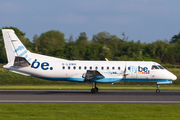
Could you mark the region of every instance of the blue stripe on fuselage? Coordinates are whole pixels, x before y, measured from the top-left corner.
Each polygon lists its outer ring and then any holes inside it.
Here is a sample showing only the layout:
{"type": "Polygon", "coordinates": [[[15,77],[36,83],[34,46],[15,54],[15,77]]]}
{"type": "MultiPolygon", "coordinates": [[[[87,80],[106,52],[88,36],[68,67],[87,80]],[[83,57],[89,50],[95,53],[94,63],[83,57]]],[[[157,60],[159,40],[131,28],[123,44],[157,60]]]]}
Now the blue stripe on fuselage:
{"type": "MultiPolygon", "coordinates": [[[[83,78],[58,78],[54,77],[56,78],[48,77],[41,77],[39,78],[55,81],[67,81],[80,82],[89,81],[93,82],[106,83],[111,83],[124,82],[124,79],[120,78],[110,78],[96,79],[86,80],[83,78]]],[[[126,82],[156,82],[162,84],[167,84],[172,83],[172,79],[132,79],[126,78],[126,82]]]]}
{"type": "MultiPolygon", "coordinates": [[[[126,78],[126,82],[165,82],[169,83],[171,81],[172,83],[172,79],[138,79],[126,78]]],[[[121,81],[124,82],[123,78],[121,81]]]]}

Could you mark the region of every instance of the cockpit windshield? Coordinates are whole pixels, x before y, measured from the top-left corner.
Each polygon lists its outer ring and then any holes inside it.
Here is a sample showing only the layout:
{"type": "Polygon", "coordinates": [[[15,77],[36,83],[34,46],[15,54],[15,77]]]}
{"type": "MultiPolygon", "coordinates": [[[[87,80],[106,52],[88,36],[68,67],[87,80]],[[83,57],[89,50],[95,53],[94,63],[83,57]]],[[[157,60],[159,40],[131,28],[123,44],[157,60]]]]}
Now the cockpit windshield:
{"type": "Polygon", "coordinates": [[[156,69],[165,69],[160,65],[156,65],[158,66],[154,65],[153,65],[151,69],[153,70],[156,69]]]}
{"type": "Polygon", "coordinates": [[[156,69],[160,69],[155,65],[153,65],[151,69],[153,70],[156,69]]]}
{"type": "Polygon", "coordinates": [[[162,66],[158,65],[158,66],[160,69],[164,69],[162,66]]]}

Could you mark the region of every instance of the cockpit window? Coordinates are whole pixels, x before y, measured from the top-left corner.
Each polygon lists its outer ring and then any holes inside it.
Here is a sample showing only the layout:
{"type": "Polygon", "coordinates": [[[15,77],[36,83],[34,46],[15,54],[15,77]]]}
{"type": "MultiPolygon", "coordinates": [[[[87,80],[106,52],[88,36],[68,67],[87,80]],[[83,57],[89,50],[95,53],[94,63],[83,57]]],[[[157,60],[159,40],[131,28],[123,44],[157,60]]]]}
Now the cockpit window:
{"type": "Polygon", "coordinates": [[[162,66],[158,65],[158,66],[160,69],[164,69],[162,66]]]}
{"type": "Polygon", "coordinates": [[[153,70],[154,69],[160,69],[155,65],[153,65],[151,69],[153,70]]]}

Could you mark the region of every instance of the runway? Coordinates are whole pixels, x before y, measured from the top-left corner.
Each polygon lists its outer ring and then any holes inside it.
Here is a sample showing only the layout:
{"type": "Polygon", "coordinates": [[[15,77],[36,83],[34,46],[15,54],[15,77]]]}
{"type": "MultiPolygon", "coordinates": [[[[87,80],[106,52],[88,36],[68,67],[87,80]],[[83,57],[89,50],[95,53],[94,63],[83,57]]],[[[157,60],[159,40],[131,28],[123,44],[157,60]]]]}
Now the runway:
{"type": "Polygon", "coordinates": [[[99,90],[99,92],[95,94],[90,93],[90,90],[0,90],[0,103],[102,103],[123,104],[180,104],[180,91],[165,91],[161,90],[161,93],[156,93],[155,90],[151,91],[143,90],[99,90]]]}

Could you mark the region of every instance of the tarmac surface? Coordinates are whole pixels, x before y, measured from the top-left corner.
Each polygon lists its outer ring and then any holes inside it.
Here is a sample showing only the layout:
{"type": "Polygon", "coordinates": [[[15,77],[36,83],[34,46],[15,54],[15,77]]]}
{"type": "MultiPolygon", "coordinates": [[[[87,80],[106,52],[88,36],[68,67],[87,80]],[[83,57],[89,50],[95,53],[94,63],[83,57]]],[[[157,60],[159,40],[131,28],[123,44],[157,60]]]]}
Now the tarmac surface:
{"type": "Polygon", "coordinates": [[[93,94],[88,90],[0,90],[0,103],[101,103],[122,104],[180,104],[180,91],[165,91],[161,90],[161,93],[156,93],[155,90],[104,90],[99,90],[99,92],[95,94],[93,94]]]}

